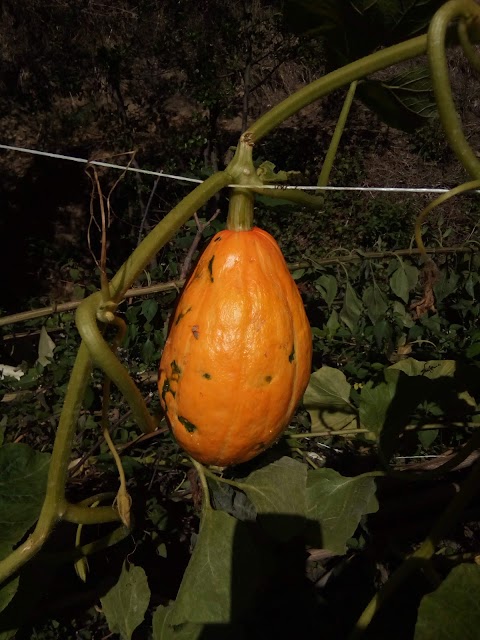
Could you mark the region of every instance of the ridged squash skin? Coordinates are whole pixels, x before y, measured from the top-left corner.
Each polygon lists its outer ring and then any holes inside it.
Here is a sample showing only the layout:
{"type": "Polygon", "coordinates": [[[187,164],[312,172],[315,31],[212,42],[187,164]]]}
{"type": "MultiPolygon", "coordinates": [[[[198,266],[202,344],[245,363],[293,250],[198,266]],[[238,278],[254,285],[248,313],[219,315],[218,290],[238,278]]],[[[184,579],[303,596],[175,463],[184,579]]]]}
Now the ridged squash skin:
{"type": "Polygon", "coordinates": [[[248,461],[275,442],[288,425],[308,383],[311,369],[312,343],[311,331],[301,297],[288,269],[278,244],[270,234],[254,226],[250,231],[223,230],[215,235],[201,257],[182,294],[171,322],[170,330],[160,363],[158,385],[161,403],[174,436],[178,442],[192,457],[200,462],[223,467],[248,461]]]}

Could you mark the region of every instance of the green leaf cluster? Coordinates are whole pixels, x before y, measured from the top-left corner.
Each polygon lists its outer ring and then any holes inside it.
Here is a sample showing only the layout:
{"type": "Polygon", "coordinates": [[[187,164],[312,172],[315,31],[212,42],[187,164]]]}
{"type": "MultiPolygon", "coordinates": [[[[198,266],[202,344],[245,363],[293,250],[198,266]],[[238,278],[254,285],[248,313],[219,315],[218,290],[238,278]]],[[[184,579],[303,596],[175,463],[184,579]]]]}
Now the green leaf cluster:
{"type": "Polygon", "coordinates": [[[224,628],[225,637],[244,638],[241,624],[255,614],[256,608],[264,602],[269,582],[275,579],[278,548],[284,553],[291,553],[285,545],[294,541],[317,545],[339,555],[346,553],[348,542],[365,516],[379,508],[375,497],[376,485],[370,474],[351,478],[344,477],[330,469],[318,469],[307,472],[306,465],[289,457],[284,457],[253,472],[241,481],[236,482],[236,490],[244,493],[251,502],[256,512],[256,525],[246,523],[220,510],[205,509],[194,550],[175,601],[167,607],[162,606],[154,613],[154,639],[199,638],[202,629],[224,628]]]}
{"type": "Polygon", "coordinates": [[[345,373],[325,365],[313,373],[304,396],[304,405],[310,416],[312,433],[326,435],[340,433],[344,430],[378,442],[385,457],[389,457],[401,447],[400,439],[406,435],[408,430],[417,430],[424,446],[431,446],[439,430],[432,430],[430,440],[421,431],[423,424],[430,422],[436,424],[468,423],[479,420],[479,404],[472,394],[478,394],[478,376],[476,368],[461,366],[454,360],[420,361],[411,358],[406,358],[384,369],[384,380],[375,384],[372,380],[354,387],[348,382],[345,373]]]}
{"type": "MultiPolygon", "coordinates": [[[[299,0],[287,0],[285,22],[294,32],[321,39],[326,49],[328,68],[334,69],[365,56],[382,47],[389,46],[424,33],[432,16],[442,4],[442,0],[410,0],[404,3],[393,0],[299,0]]],[[[357,94],[366,105],[377,113],[380,118],[390,126],[409,131],[413,130],[425,124],[425,119],[437,114],[428,69],[425,65],[418,65],[387,80],[365,80],[359,84],[357,94]]]]}
{"type": "MultiPolygon", "coordinates": [[[[6,443],[0,447],[0,560],[8,556],[12,549],[26,535],[37,520],[42,506],[45,494],[50,454],[36,451],[24,444],[6,443]]],[[[8,606],[15,608],[15,598],[19,585],[19,577],[17,576],[0,587],[0,613],[6,610],[8,620],[8,606]]],[[[8,629],[2,630],[6,640],[14,635],[17,630],[9,625],[8,629]]]]}
{"type": "Polygon", "coordinates": [[[317,310],[313,318],[314,350],[325,364],[340,366],[345,373],[358,383],[377,378],[389,362],[394,363],[412,355],[422,359],[465,359],[474,363],[479,352],[478,321],[480,314],[480,278],[478,274],[479,258],[475,252],[436,258],[438,273],[432,285],[433,305],[422,314],[415,311],[425,294],[424,270],[416,256],[392,256],[387,252],[370,252],[343,264],[340,256],[337,263],[306,270],[302,279],[311,282],[317,293],[313,301],[317,310]]]}

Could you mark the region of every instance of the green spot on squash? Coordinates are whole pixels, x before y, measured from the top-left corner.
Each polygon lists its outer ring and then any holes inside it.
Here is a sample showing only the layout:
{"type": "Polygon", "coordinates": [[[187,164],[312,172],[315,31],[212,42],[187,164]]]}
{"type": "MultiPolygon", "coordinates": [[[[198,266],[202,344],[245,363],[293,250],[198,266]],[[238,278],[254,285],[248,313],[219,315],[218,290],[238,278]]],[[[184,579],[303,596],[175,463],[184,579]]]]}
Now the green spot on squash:
{"type": "Polygon", "coordinates": [[[219,237],[215,238],[214,242],[217,242],[221,240],[222,238],[222,236],[217,236],[219,237]]]}
{"type": "Polygon", "coordinates": [[[178,416],[179,421],[185,428],[189,433],[192,433],[197,430],[197,427],[187,419],[186,418],[182,416],[178,416]]]}
{"type": "Polygon", "coordinates": [[[176,392],[171,389],[170,384],[170,379],[166,378],[163,384],[162,388],[162,392],[161,397],[162,395],[162,399],[165,403],[165,398],[167,393],[171,393],[174,398],[176,394],[176,392]]]}
{"type": "Polygon", "coordinates": [[[292,350],[289,356],[289,362],[292,363],[295,358],[295,349],[293,345],[292,350]]]}
{"type": "Polygon", "coordinates": [[[184,311],[180,312],[175,321],[175,327],[179,323],[181,319],[183,319],[187,313],[191,311],[191,306],[184,311]]]}
{"type": "Polygon", "coordinates": [[[267,375],[266,377],[265,375],[265,380],[268,384],[269,383],[272,381],[272,377],[271,375],[267,375]]]}
{"type": "Polygon", "coordinates": [[[172,374],[175,375],[181,375],[182,371],[180,367],[178,365],[174,359],[171,363],[172,374]]]}
{"type": "Polygon", "coordinates": [[[260,451],[264,450],[266,447],[265,443],[261,442],[255,445],[255,450],[260,451]]]}
{"type": "Polygon", "coordinates": [[[214,254],[209,261],[208,264],[208,269],[210,277],[211,282],[214,282],[213,273],[213,263],[215,256],[214,254]]]}
{"type": "Polygon", "coordinates": [[[170,383],[168,378],[166,378],[163,384],[162,388],[162,392],[161,397],[162,395],[162,400],[165,401],[165,397],[168,392],[170,389],[170,383]]]}
{"type": "Polygon", "coordinates": [[[181,368],[178,365],[174,359],[171,363],[171,368],[172,372],[171,376],[171,380],[177,382],[179,381],[181,376],[182,372],[181,368]]]}
{"type": "Polygon", "coordinates": [[[207,373],[203,373],[202,376],[204,378],[208,380],[210,380],[212,378],[211,374],[207,373]]]}

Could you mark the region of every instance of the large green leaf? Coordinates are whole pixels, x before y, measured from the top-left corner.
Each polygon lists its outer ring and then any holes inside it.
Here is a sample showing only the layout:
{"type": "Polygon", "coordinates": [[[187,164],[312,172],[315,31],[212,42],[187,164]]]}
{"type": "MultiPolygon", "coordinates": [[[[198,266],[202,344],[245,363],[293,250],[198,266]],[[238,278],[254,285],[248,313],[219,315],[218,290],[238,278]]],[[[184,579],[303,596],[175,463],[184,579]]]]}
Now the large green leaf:
{"type": "Polygon", "coordinates": [[[338,288],[337,280],[334,275],[328,274],[324,274],[316,280],[315,285],[316,289],[318,290],[322,297],[330,308],[337,294],[338,288]]]}
{"type": "MultiPolygon", "coordinates": [[[[350,409],[330,410],[323,408],[319,408],[316,412],[317,417],[314,422],[312,419],[312,433],[329,431],[332,432],[340,431],[344,429],[354,429],[357,425],[358,415],[350,409]]],[[[311,417],[314,412],[310,412],[311,417]]]]}
{"type": "Polygon", "coordinates": [[[186,623],[175,627],[171,625],[171,618],[175,605],[173,602],[168,607],[160,606],[156,609],[153,615],[153,640],[200,640],[204,625],[192,623],[186,623]]]}
{"type": "Polygon", "coordinates": [[[284,13],[286,26],[298,34],[305,34],[323,39],[329,60],[329,66],[336,67],[364,56],[381,47],[397,43],[426,32],[429,23],[436,10],[443,4],[443,0],[368,0],[285,0],[284,13]]]}
{"type": "Polygon", "coordinates": [[[242,521],[255,521],[257,516],[256,509],[246,494],[241,491],[235,489],[231,486],[219,481],[209,478],[208,482],[210,489],[211,502],[214,508],[225,512],[231,515],[235,518],[242,521]]]}
{"type": "Polygon", "coordinates": [[[221,624],[229,623],[232,617],[240,615],[251,603],[255,597],[257,582],[262,572],[262,562],[255,544],[246,525],[224,512],[208,509],[204,514],[199,533],[192,556],[184,575],[174,608],[169,619],[169,624],[174,626],[189,623],[204,624],[208,623],[221,624]]]}
{"type": "Polygon", "coordinates": [[[363,309],[362,304],[350,283],[347,282],[343,305],[340,315],[341,321],[349,328],[352,333],[354,333],[357,327],[358,321],[361,315],[363,309]]]}
{"type": "Polygon", "coordinates": [[[480,622],[480,610],[478,594],[480,593],[480,567],[474,564],[461,564],[453,569],[447,577],[435,591],[423,597],[419,608],[414,640],[477,640],[479,636],[480,622]]]}
{"type": "Polygon", "coordinates": [[[434,286],[434,290],[436,301],[440,302],[457,290],[460,275],[454,272],[448,272],[446,269],[441,270],[439,279],[434,286]]]}
{"type": "MultiPolygon", "coordinates": [[[[443,4],[442,0],[340,0],[285,0],[285,25],[292,31],[322,38],[327,59],[327,69],[331,70],[363,57],[383,47],[392,45],[426,32],[431,18],[439,7],[443,4]]],[[[404,130],[411,131],[425,124],[425,118],[436,113],[427,68],[422,66],[398,75],[388,81],[364,80],[357,88],[357,96],[383,120],[390,126],[404,130]]]]}
{"type": "Polygon", "coordinates": [[[329,31],[339,29],[342,24],[343,16],[342,3],[337,0],[286,0],[284,7],[285,21],[289,28],[294,32],[312,35],[319,35],[324,34],[329,31]]]}
{"type": "MultiPolygon", "coordinates": [[[[419,362],[413,358],[406,358],[388,367],[384,372],[387,385],[395,388],[395,392],[385,414],[385,420],[382,428],[380,445],[387,458],[396,450],[398,437],[416,416],[419,405],[434,419],[443,416],[449,421],[470,421],[477,405],[474,395],[478,394],[477,371],[451,360],[419,362]]],[[[378,395],[368,399],[367,410],[371,412],[367,418],[363,415],[364,408],[360,407],[360,417],[366,420],[372,415],[375,422],[375,413],[380,411],[384,392],[371,390],[378,395]]],[[[377,424],[381,422],[382,417],[381,412],[377,424]]]]}
{"type": "Polygon", "coordinates": [[[402,262],[394,272],[390,278],[390,286],[393,292],[407,304],[409,300],[409,292],[414,289],[418,281],[419,272],[416,267],[402,262]]]}
{"type": "Polygon", "coordinates": [[[429,381],[422,377],[412,377],[405,375],[402,371],[389,367],[384,372],[386,382],[373,387],[371,382],[364,386],[360,399],[360,419],[362,426],[366,426],[374,431],[380,442],[380,447],[385,459],[389,459],[398,448],[398,440],[408,425],[419,404],[426,395],[425,383],[429,381]]]}
{"type": "Polygon", "coordinates": [[[371,109],[388,125],[405,131],[410,132],[426,124],[426,119],[435,116],[437,111],[431,86],[428,68],[421,66],[398,76],[393,77],[387,81],[367,80],[359,84],[357,94],[367,106],[371,109]]]}
{"type": "Polygon", "coordinates": [[[17,444],[11,443],[0,447],[0,527],[2,543],[13,545],[21,539],[38,518],[45,494],[50,454],[35,451],[25,444],[17,444]]]}
{"type": "Polygon", "coordinates": [[[385,424],[386,417],[392,400],[395,395],[396,389],[396,384],[392,381],[388,383],[381,383],[374,387],[373,383],[369,382],[362,387],[360,397],[359,412],[361,426],[367,428],[378,436],[381,432],[385,424]]]}
{"type": "Polygon", "coordinates": [[[434,116],[437,111],[433,95],[433,90],[431,81],[429,67],[421,65],[393,77],[387,81],[382,82],[383,87],[391,91],[398,101],[401,104],[408,110],[413,113],[426,118],[434,116]]]}
{"type": "Polygon", "coordinates": [[[134,631],[143,621],[150,599],[150,592],[144,568],[129,565],[125,562],[119,579],[115,586],[110,589],[106,595],[100,598],[105,615],[111,632],[120,634],[122,640],[130,640],[134,631]]]}
{"type": "Polygon", "coordinates": [[[311,540],[315,544],[321,544],[322,548],[327,549],[338,554],[344,554],[346,550],[346,542],[352,537],[363,515],[374,512],[378,510],[378,503],[375,495],[376,489],[375,480],[367,475],[351,478],[341,476],[337,471],[325,468],[312,471],[308,474],[307,487],[307,518],[318,523],[321,536],[321,540],[311,540]]]}
{"type": "Polygon", "coordinates": [[[304,405],[310,415],[312,432],[328,430],[338,430],[355,424],[356,418],[356,413],[350,402],[350,393],[351,387],[344,374],[340,370],[327,366],[323,366],[311,375],[310,381],[303,398],[304,405]]]}
{"type": "Polygon", "coordinates": [[[147,299],[142,302],[141,308],[141,312],[148,322],[151,322],[155,316],[158,310],[158,302],[153,299],[147,299]]]}
{"type": "Polygon", "coordinates": [[[409,328],[413,327],[415,323],[412,317],[411,313],[409,313],[403,304],[398,301],[394,301],[392,306],[393,316],[394,318],[401,326],[409,328]]]}
{"type": "Polygon", "coordinates": [[[444,0],[350,0],[350,5],[368,21],[378,25],[383,25],[384,33],[387,42],[400,41],[404,39],[418,35],[426,30],[431,18],[439,7],[443,4],[444,0]]]}
{"type": "Polygon", "coordinates": [[[295,535],[303,528],[306,504],[305,494],[307,477],[307,466],[289,457],[284,457],[273,463],[251,473],[241,486],[255,507],[261,523],[271,535],[281,540],[286,540],[295,535]]]}
{"type": "Polygon", "coordinates": [[[362,299],[365,306],[367,314],[373,325],[381,319],[383,318],[388,308],[388,302],[378,286],[374,283],[366,288],[363,294],[362,299]]]}
{"type": "Polygon", "coordinates": [[[456,361],[452,360],[426,361],[418,361],[413,358],[408,358],[391,365],[386,371],[386,375],[388,379],[388,370],[396,371],[399,370],[409,376],[424,376],[430,379],[436,379],[442,377],[454,377],[457,365],[456,361]]]}
{"type": "Polygon", "coordinates": [[[430,448],[438,436],[440,430],[436,429],[429,429],[431,430],[426,430],[418,432],[418,438],[423,448],[427,450],[430,448]]]}
{"type": "Polygon", "coordinates": [[[312,374],[304,398],[304,402],[306,405],[314,402],[323,406],[338,407],[350,406],[350,396],[351,386],[348,382],[344,373],[338,369],[324,365],[312,374]]]}

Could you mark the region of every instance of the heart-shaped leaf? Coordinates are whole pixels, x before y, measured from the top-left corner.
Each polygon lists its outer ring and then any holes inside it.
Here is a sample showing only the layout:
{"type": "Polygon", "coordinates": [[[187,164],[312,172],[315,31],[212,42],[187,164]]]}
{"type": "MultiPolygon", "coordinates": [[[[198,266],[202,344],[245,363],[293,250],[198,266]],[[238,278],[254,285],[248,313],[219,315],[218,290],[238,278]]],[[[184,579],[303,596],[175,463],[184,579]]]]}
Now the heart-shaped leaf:
{"type": "Polygon", "coordinates": [[[2,543],[13,545],[21,539],[38,518],[45,494],[50,455],[32,450],[28,445],[10,443],[0,447],[0,529],[2,537],[2,543]]]}
{"type": "Polygon", "coordinates": [[[111,632],[120,634],[122,640],[131,640],[134,631],[143,621],[150,599],[150,592],[144,568],[129,565],[125,562],[119,579],[115,586],[110,589],[106,595],[100,598],[105,615],[111,632]]]}
{"type": "Polygon", "coordinates": [[[414,640],[450,640],[455,637],[464,640],[475,640],[478,636],[478,631],[480,627],[480,609],[478,605],[478,594],[480,590],[480,567],[474,564],[462,564],[452,569],[447,577],[435,591],[424,596],[420,604],[416,626],[414,640]]]}
{"type": "Polygon", "coordinates": [[[363,515],[374,512],[378,510],[378,503],[375,496],[376,486],[373,478],[366,475],[350,478],[341,476],[337,471],[325,468],[314,470],[308,474],[307,487],[307,517],[311,520],[318,522],[321,540],[315,542],[323,548],[338,554],[345,554],[347,540],[352,537],[363,515]]]}

